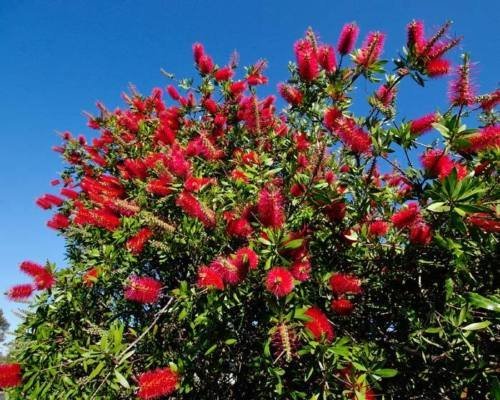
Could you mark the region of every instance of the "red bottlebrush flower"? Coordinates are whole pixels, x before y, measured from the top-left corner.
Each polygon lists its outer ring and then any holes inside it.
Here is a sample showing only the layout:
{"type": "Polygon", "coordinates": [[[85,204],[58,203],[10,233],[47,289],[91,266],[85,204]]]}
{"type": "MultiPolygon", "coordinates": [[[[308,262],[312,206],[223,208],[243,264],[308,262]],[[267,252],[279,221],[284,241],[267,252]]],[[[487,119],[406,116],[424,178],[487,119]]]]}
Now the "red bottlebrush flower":
{"type": "Polygon", "coordinates": [[[255,251],[248,247],[243,247],[236,251],[233,261],[235,265],[246,267],[251,270],[253,270],[257,268],[259,261],[258,255],[255,252],[255,251]]]}
{"type": "Polygon", "coordinates": [[[36,277],[36,276],[41,274],[45,271],[45,267],[37,263],[30,261],[23,261],[20,265],[19,267],[21,271],[32,277],[36,277]]]}
{"type": "Polygon", "coordinates": [[[298,70],[299,75],[302,80],[306,81],[310,81],[315,80],[319,73],[319,66],[317,53],[314,47],[310,41],[306,39],[302,39],[295,43],[294,47],[298,70]]]}
{"type": "Polygon", "coordinates": [[[36,288],[33,285],[29,284],[21,284],[11,287],[8,292],[7,295],[12,301],[24,300],[30,297],[36,288]]]}
{"type": "Polygon", "coordinates": [[[344,218],[346,214],[346,206],[345,202],[341,201],[335,201],[330,204],[324,207],[323,211],[331,222],[341,222],[344,218]]]}
{"type": "Polygon", "coordinates": [[[211,263],[209,267],[212,268],[219,273],[220,276],[222,276],[224,282],[231,285],[235,285],[241,282],[246,276],[248,272],[248,268],[247,264],[239,263],[235,263],[232,259],[220,257],[211,263]]]}
{"type": "Polygon", "coordinates": [[[230,86],[229,87],[230,92],[233,96],[237,97],[243,93],[245,91],[246,87],[246,83],[243,81],[239,81],[235,82],[232,82],[230,86]]]}
{"type": "Polygon", "coordinates": [[[317,307],[313,306],[308,309],[305,313],[310,319],[305,325],[306,329],[311,333],[315,340],[319,340],[324,339],[328,342],[332,342],[335,336],[333,327],[324,313],[317,307]]]}
{"type": "Polygon", "coordinates": [[[375,94],[376,99],[385,107],[388,107],[392,105],[394,101],[396,93],[396,91],[394,87],[390,87],[386,84],[380,86],[377,90],[375,94]]]}
{"type": "Polygon", "coordinates": [[[61,194],[62,195],[70,199],[75,200],[77,197],[78,199],[79,194],[77,191],[67,188],[62,188],[60,192],[61,194]]]}
{"type": "Polygon", "coordinates": [[[197,198],[190,193],[185,190],[179,194],[176,201],[176,205],[181,208],[184,212],[190,216],[199,220],[205,227],[210,228],[215,226],[215,215],[213,211],[202,205],[197,198]]]}
{"type": "Polygon", "coordinates": [[[453,161],[448,155],[444,153],[444,150],[434,149],[430,149],[424,153],[421,157],[421,162],[428,176],[433,177],[438,177],[442,179],[449,175],[452,171],[454,167],[453,161]]]}
{"type": "Polygon", "coordinates": [[[359,34],[359,28],[354,22],[344,25],[341,31],[337,47],[338,52],[342,55],[349,54],[353,49],[356,41],[359,34]]]}
{"type": "Polygon", "coordinates": [[[368,231],[369,235],[374,236],[383,236],[387,234],[389,230],[389,224],[385,221],[380,220],[377,220],[370,222],[368,226],[368,231]]]}
{"type": "Polygon", "coordinates": [[[70,222],[69,218],[62,214],[58,213],[57,213],[47,222],[47,226],[51,228],[56,230],[60,230],[68,228],[70,224],[70,222]]]}
{"type": "Polygon", "coordinates": [[[227,224],[226,230],[228,235],[236,237],[246,238],[253,233],[253,229],[247,216],[244,212],[242,216],[238,217],[232,212],[228,211],[224,213],[224,218],[227,224]]]}
{"type": "Polygon", "coordinates": [[[437,122],[437,115],[433,113],[423,116],[410,122],[409,128],[412,135],[420,135],[432,129],[432,124],[437,122]]]}
{"type": "Polygon", "coordinates": [[[266,61],[262,60],[260,60],[250,69],[249,74],[246,78],[246,81],[249,86],[254,86],[258,85],[267,84],[268,80],[268,78],[263,75],[262,74],[263,70],[267,67],[267,65],[266,61]]]}
{"type": "Polygon", "coordinates": [[[335,131],[339,128],[341,119],[343,117],[342,113],[339,109],[335,107],[330,107],[332,108],[327,109],[324,115],[324,119],[323,121],[326,127],[331,131],[335,131]]]}
{"type": "Polygon", "coordinates": [[[496,107],[500,102],[500,89],[498,89],[494,91],[494,92],[487,95],[481,97],[480,104],[481,108],[485,111],[490,111],[496,107]]]}
{"type": "Polygon", "coordinates": [[[224,282],[222,277],[220,273],[216,269],[205,266],[199,267],[198,274],[197,283],[198,287],[203,288],[215,289],[220,290],[224,290],[224,282]]]}
{"type": "Polygon", "coordinates": [[[94,267],[90,269],[83,275],[82,280],[85,286],[90,287],[94,285],[98,278],[101,273],[101,269],[97,267],[94,267]]]}
{"type": "Polygon", "coordinates": [[[149,239],[153,236],[153,232],[149,228],[145,227],[140,230],[126,242],[126,247],[132,254],[137,255],[141,253],[145,245],[149,239]]]}
{"type": "Polygon", "coordinates": [[[176,88],[172,85],[170,85],[167,87],[167,91],[170,96],[173,100],[178,101],[181,97],[179,93],[176,88]]]}
{"type": "Polygon", "coordinates": [[[257,206],[259,219],[262,225],[267,227],[280,228],[283,224],[285,220],[285,214],[283,204],[283,195],[277,190],[272,191],[264,187],[260,192],[257,206]]]}
{"type": "Polygon", "coordinates": [[[216,114],[217,112],[217,104],[213,99],[209,98],[205,98],[202,102],[202,106],[210,113],[212,114],[216,114]]]}
{"type": "Polygon", "coordinates": [[[49,194],[45,194],[36,200],[36,204],[40,207],[44,209],[49,209],[53,207],[54,206],[59,207],[65,202],[62,199],[54,195],[49,194]]]}
{"type": "Polygon", "coordinates": [[[75,214],[74,221],[76,224],[83,225],[92,225],[106,229],[110,231],[114,231],[120,226],[121,222],[119,218],[108,210],[102,209],[89,210],[82,207],[78,207],[75,214]]]}
{"type": "Polygon", "coordinates": [[[451,66],[450,62],[449,61],[444,59],[436,58],[437,59],[430,60],[426,65],[427,76],[432,77],[432,78],[441,76],[446,75],[450,72],[451,66]]]}
{"type": "Polygon", "coordinates": [[[301,104],[303,99],[302,93],[296,88],[290,85],[283,84],[279,84],[278,87],[279,92],[283,99],[293,106],[297,106],[301,104]]]}
{"type": "Polygon", "coordinates": [[[200,43],[196,42],[198,43],[194,43],[192,47],[193,53],[193,57],[196,64],[198,64],[200,60],[200,59],[205,53],[204,46],[200,43]]]}
{"type": "Polygon", "coordinates": [[[295,197],[298,197],[304,194],[306,190],[306,186],[304,184],[294,183],[290,189],[290,194],[295,197]]]}
{"type": "Polygon", "coordinates": [[[492,150],[500,147],[500,125],[494,125],[483,128],[476,133],[472,135],[468,138],[468,145],[465,149],[466,152],[476,153],[482,151],[488,150],[492,150]]]}
{"type": "Polygon", "coordinates": [[[427,223],[419,221],[421,222],[417,222],[410,227],[409,239],[411,243],[424,246],[428,245],[432,239],[432,231],[430,226],[427,223]]]}
{"type": "Polygon", "coordinates": [[[269,270],[266,279],[266,289],[273,294],[278,297],[283,297],[291,293],[294,287],[294,283],[293,276],[290,271],[286,268],[282,267],[274,267],[269,270]]]}
{"type": "Polygon", "coordinates": [[[464,63],[457,68],[456,73],[455,79],[450,82],[450,88],[449,92],[450,100],[451,104],[455,106],[469,106],[475,103],[475,92],[471,78],[471,66],[469,61],[465,59],[464,63]]]}
{"type": "Polygon", "coordinates": [[[133,301],[144,304],[153,303],[157,302],[160,296],[162,284],[158,281],[152,278],[148,277],[141,277],[133,275],[129,279],[129,281],[125,289],[124,295],[125,299],[133,301]]]}
{"type": "Polygon", "coordinates": [[[147,183],[146,190],[150,193],[154,194],[154,195],[163,197],[169,195],[172,191],[170,185],[172,181],[171,176],[166,175],[159,178],[153,179],[147,183]]]}
{"type": "Polygon", "coordinates": [[[143,373],[138,376],[138,382],[139,390],[137,394],[140,399],[154,399],[174,393],[178,388],[180,379],[178,373],[174,371],[169,367],[165,368],[157,369],[143,373]]]}
{"type": "Polygon", "coordinates": [[[294,262],[290,268],[291,273],[295,279],[301,282],[307,281],[310,277],[311,271],[311,265],[310,261],[306,259],[306,260],[294,262]]]}
{"type": "Polygon", "coordinates": [[[219,68],[214,74],[214,78],[215,78],[217,82],[227,81],[233,77],[234,73],[233,69],[231,67],[227,66],[228,67],[219,68]]]}
{"type": "Polygon", "coordinates": [[[318,61],[320,65],[327,73],[333,73],[336,69],[336,61],[335,54],[333,46],[323,45],[318,48],[318,61]]]}
{"type": "Polygon", "coordinates": [[[361,284],[361,280],[355,276],[341,273],[335,273],[330,277],[329,282],[332,290],[336,295],[340,296],[346,294],[346,293],[359,294],[362,292],[361,284]]]}
{"type": "Polygon", "coordinates": [[[290,362],[296,354],[297,349],[299,345],[299,340],[294,330],[290,327],[283,323],[282,323],[275,327],[274,331],[271,337],[271,342],[273,350],[274,355],[276,359],[275,362],[280,359],[285,361],[290,362]]]}
{"type": "Polygon", "coordinates": [[[331,303],[332,310],[337,314],[342,316],[349,315],[351,314],[354,308],[354,305],[350,300],[346,299],[333,299],[331,303]]]}
{"type": "Polygon", "coordinates": [[[338,131],[339,137],[350,150],[355,153],[360,154],[369,154],[371,150],[371,146],[372,142],[369,134],[360,127],[352,126],[346,126],[338,131]]]}
{"type": "Polygon", "coordinates": [[[187,190],[191,192],[197,192],[204,188],[206,186],[215,182],[215,178],[198,177],[190,176],[184,183],[184,188],[187,190]]]}
{"type": "Polygon", "coordinates": [[[486,213],[474,213],[467,218],[467,222],[487,232],[496,233],[500,232],[500,219],[496,216],[486,213]]]}
{"type": "Polygon", "coordinates": [[[256,96],[250,96],[242,99],[239,104],[239,110],[237,115],[240,120],[244,121],[246,127],[252,134],[258,134],[274,126],[275,122],[275,117],[274,113],[275,109],[274,104],[275,96],[270,96],[259,102],[256,96]]]}
{"type": "Polygon", "coordinates": [[[3,364],[0,364],[0,389],[5,389],[20,386],[22,379],[21,372],[21,368],[20,364],[16,363],[7,363],[3,364]]]}
{"type": "Polygon", "coordinates": [[[385,34],[378,32],[370,32],[367,36],[358,54],[355,55],[354,61],[358,64],[363,66],[367,68],[374,64],[377,61],[381,54],[383,49],[385,38],[385,34]]]}
{"type": "Polygon", "coordinates": [[[233,169],[231,173],[231,178],[235,181],[244,182],[242,183],[247,183],[249,182],[249,178],[245,172],[240,169],[233,169]]]}
{"type": "Polygon", "coordinates": [[[408,49],[413,50],[416,54],[420,54],[425,47],[426,41],[424,35],[424,25],[422,21],[414,20],[408,24],[407,29],[407,45],[408,49]]]}
{"type": "Polygon", "coordinates": [[[208,55],[205,54],[200,57],[198,62],[197,64],[201,74],[206,75],[211,73],[214,67],[214,64],[212,58],[208,55]]]}
{"type": "Polygon", "coordinates": [[[410,202],[406,206],[402,208],[391,217],[392,222],[396,228],[401,229],[407,227],[411,225],[421,218],[420,212],[420,208],[416,202],[410,202]]]}

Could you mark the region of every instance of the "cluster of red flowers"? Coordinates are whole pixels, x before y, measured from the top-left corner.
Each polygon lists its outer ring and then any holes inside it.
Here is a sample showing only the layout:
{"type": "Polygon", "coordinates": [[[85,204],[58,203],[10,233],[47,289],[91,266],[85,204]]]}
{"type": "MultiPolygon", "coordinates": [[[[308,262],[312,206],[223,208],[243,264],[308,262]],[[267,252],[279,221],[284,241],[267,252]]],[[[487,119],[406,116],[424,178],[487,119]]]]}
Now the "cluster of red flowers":
{"type": "Polygon", "coordinates": [[[20,364],[16,363],[9,363],[7,364],[0,364],[0,389],[5,389],[18,386],[21,384],[22,377],[21,374],[21,368],[20,364]]]}
{"type": "Polygon", "coordinates": [[[128,283],[125,288],[124,297],[129,300],[144,304],[153,303],[157,302],[161,294],[162,283],[150,277],[131,276],[128,283]]]}
{"type": "Polygon", "coordinates": [[[325,126],[331,131],[337,133],[339,137],[350,150],[358,154],[369,154],[371,150],[371,139],[368,133],[355,123],[353,119],[344,115],[337,107],[332,107],[325,112],[324,121],[325,126]]]}
{"type": "Polygon", "coordinates": [[[440,27],[436,33],[428,39],[425,38],[424,27],[423,22],[413,20],[407,27],[407,46],[410,53],[418,62],[422,63],[428,76],[435,77],[448,74],[451,68],[450,62],[443,58],[444,54],[459,44],[461,38],[447,39],[443,39],[451,24],[447,23],[440,27]]]}
{"type": "Polygon", "coordinates": [[[308,330],[314,339],[319,340],[325,340],[328,342],[332,342],[335,337],[334,329],[332,325],[325,314],[319,308],[314,306],[307,309],[305,315],[310,318],[305,324],[306,329],[308,330]]]}
{"type": "Polygon", "coordinates": [[[432,239],[432,228],[424,221],[420,211],[420,208],[417,203],[411,202],[402,208],[391,217],[391,220],[395,227],[399,229],[409,229],[409,238],[411,243],[419,245],[428,245],[432,239]]]}
{"type": "Polygon", "coordinates": [[[167,368],[161,368],[143,373],[138,376],[138,380],[139,390],[137,394],[140,399],[154,399],[169,395],[176,391],[180,382],[179,374],[168,366],[167,368]]]}
{"type": "Polygon", "coordinates": [[[347,315],[351,314],[354,308],[354,305],[351,300],[345,297],[348,294],[352,294],[357,295],[362,293],[361,280],[354,276],[341,273],[335,273],[330,277],[329,282],[332,290],[336,296],[331,303],[332,310],[339,315],[347,315]]]}
{"type": "Polygon", "coordinates": [[[25,261],[20,264],[20,270],[33,278],[34,282],[33,284],[23,284],[17,285],[9,289],[8,296],[11,300],[21,300],[29,298],[35,290],[43,290],[50,289],[55,283],[55,278],[53,274],[49,269],[31,261],[25,261]]]}

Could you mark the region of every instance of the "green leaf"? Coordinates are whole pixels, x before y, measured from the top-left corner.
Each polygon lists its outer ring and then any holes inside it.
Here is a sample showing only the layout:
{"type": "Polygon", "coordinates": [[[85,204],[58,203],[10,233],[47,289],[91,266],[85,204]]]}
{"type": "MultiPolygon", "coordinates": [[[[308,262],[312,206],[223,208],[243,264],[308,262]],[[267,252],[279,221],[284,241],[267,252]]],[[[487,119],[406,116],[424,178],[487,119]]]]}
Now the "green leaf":
{"type": "Polygon", "coordinates": [[[384,378],[390,378],[396,376],[398,373],[398,371],[394,369],[378,369],[372,372],[374,373],[374,374],[384,378]]]}
{"type": "Polygon", "coordinates": [[[282,247],[285,249],[296,249],[303,245],[304,239],[300,238],[299,239],[295,239],[288,242],[282,247]]]}
{"type": "Polygon", "coordinates": [[[450,207],[444,202],[434,202],[427,207],[428,210],[434,212],[446,212],[450,210],[450,207]]]}
{"type": "Polygon", "coordinates": [[[205,356],[210,354],[214,351],[216,350],[217,346],[217,344],[215,344],[211,346],[204,354],[205,356]]]}
{"type": "Polygon", "coordinates": [[[500,312],[500,302],[493,299],[482,296],[476,293],[468,293],[465,295],[467,300],[473,307],[477,308],[481,308],[492,311],[496,312],[500,312]]]}
{"type": "Polygon", "coordinates": [[[225,342],[226,345],[232,345],[236,343],[237,343],[237,339],[233,338],[229,338],[231,339],[227,339],[225,342]]]}
{"type": "Polygon", "coordinates": [[[489,320],[480,322],[474,323],[472,323],[464,327],[462,327],[463,330],[470,331],[479,330],[487,328],[490,324],[491,326],[491,321],[487,321],[489,320]]]}
{"type": "Polygon", "coordinates": [[[102,360],[90,374],[87,379],[87,381],[91,381],[93,379],[97,376],[98,376],[105,366],[105,362],[103,361],[102,360]]]}
{"type": "Polygon", "coordinates": [[[128,389],[129,387],[130,389],[130,385],[125,377],[117,370],[115,370],[114,373],[117,380],[122,386],[128,389]]]}

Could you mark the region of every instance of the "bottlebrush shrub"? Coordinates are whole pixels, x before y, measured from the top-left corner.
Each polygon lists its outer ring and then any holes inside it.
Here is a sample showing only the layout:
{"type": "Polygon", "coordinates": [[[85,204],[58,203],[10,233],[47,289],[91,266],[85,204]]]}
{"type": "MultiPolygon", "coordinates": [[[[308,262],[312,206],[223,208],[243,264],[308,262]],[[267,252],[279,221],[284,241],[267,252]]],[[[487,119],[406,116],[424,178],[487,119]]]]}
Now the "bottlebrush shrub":
{"type": "Polygon", "coordinates": [[[296,63],[290,64],[291,77],[276,88],[287,104],[280,113],[275,96],[257,97],[257,87],[267,83],[264,61],[259,61],[238,76],[236,59],[218,65],[199,43],[192,48],[199,79],[169,82],[166,92],[156,87],[148,97],[133,91],[124,97],[127,107],[111,111],[98,102],[98,116],[89,116],[88,125],[96,132],[88,139],[63,133],[63,143],[56,148],[68,165],[50,193],[36,201],[42,208],[56,210],[47,224],[66,239],[68,265],[62,268],[25,262],[21,269],[35,280],[8,293],[14,299],[24,299],[36,291],[32,307],[17,331],[12,364],[0,367],[0,383],[12,399],[157,399],[255,399],[494,398],[499,389],[494,344],[498,328],[493,322],[500,308],[495,286],[495,259],[499,230],[497,177],[499,155],[498,92],[477,96],[468,55],[455,67],[444,57],[460,40],[447,37],[449,24],[426,36],[422,22],[409,23],[406,46],[392,68],[382,59],[385,34],[369,31],[357,49],[358,26],[351,23],[342,28],[337,46],[321,42],[310,29],[293,47],[296,63]],[[414,110],[405,118],[397,110],[401,81],[408,80],[407,90],[421,90],[428,79],[451,73],[449,109],[414,110]],[[353,112],[352,103],[365,101],[363,93],[356,98],[356,85],[373,89],[363,116],[353,112]]]}

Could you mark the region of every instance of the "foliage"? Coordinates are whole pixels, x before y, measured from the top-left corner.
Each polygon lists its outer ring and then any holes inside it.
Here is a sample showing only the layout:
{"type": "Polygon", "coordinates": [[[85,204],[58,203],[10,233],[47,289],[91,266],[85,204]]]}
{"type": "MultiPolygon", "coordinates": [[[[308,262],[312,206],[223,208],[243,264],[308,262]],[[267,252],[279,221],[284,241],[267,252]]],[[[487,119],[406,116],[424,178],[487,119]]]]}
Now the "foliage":
{"type": "Polygon", "coordinates": [[[157,398],[167,394],[179,399],[370,399],[499,398],[495,349],[500,298],[495,286],[499,226],[497,172],[500,145],[497,118],[498,92],[476,97],[471,81],[469,57],[464,56],[451,83],[450,107],[411,121],[398,114],[397,97],[401,82],[408,79],[415,90],[452,69],[443,55],[460,41],[446,38],[447,24],[431,37],[425,39],[420,21],[408,25],[408,40],[391,73],[381,54],[385,35],[370,32],[360,49],[353,49],[359,28],[353,24],[345,25],[337,49],[321,43],[310,29],[295,45],[296,63],[289,63],[290,77],[278,90],[289,105],[278,114],[274,97],[257,98],[257,86],[267,83],[263,60],[247,68],[243,79],[235,81],[236,59],[218,67],[199,43],[193,47],[199,79],[178,81],[178,88],[169,85],[170,106],[163,101],[161,88],[144,97],[134,89],[124,96],[128,109],[110,111],[98,102],[99,116],[89,116],[89,126],[95,130],[92,140],[63,133],[63,144],[56,148],[68,164],[59,181],[62,196],[44,195],[37,201],[41,207],[58,209],[48,224],[66,239],[68,265],[63,268],[25,263],[20,267],[36,282],[8,292],[12,298],[24,298],[39,289],[30,311],[17,331],[14,354],[22,369],[22,383],[8,391],[11,399],[104,399],[157,398]],[[368,112],[363,116],[354,114],[356,86],[381,82],[368,99],[368,112]]]}

